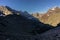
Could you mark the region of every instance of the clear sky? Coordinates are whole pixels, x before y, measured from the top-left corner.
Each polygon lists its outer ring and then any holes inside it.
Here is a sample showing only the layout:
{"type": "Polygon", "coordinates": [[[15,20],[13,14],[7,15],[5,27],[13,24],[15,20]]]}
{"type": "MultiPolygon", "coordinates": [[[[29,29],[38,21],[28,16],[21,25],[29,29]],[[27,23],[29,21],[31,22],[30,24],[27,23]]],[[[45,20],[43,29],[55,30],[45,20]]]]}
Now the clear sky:
{"type": "Polygon", "coordinates": [[[5,5],[9,6],[14,9],[18,10],[27,11],[30,13],[37,12],[45,12],[50,8],[55,6],[59,6],[60,8],[60,0],[0,0],[0,5],[5,5]]]}

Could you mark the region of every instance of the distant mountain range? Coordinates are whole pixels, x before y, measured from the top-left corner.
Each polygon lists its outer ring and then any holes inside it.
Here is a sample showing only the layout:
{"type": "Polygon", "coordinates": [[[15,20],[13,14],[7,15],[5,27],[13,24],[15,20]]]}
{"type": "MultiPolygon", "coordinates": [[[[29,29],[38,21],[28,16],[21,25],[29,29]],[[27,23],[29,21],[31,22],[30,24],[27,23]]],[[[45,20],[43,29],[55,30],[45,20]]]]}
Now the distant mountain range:
{"type": "Polygon", "coordinates": [[[58,26],[56,25],[60,23],[60,8],[58,7],[52,7],[54,8],[50,8],[46,13],[42,14],[37,13],[33,14],[32,15],[37,18],[42,22],[45,24],[48,24],[54,26],[58,26]]]}

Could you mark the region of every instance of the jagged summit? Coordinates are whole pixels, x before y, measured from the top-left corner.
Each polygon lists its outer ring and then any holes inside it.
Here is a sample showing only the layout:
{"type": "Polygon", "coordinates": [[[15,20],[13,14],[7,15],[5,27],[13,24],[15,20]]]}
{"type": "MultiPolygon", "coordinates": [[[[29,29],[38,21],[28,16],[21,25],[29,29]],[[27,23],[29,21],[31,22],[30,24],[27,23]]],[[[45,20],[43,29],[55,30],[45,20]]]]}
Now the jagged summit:
{"type": "Polygon", "coordinates": [[[6,15],[15,14],[19,15],[21,12],[22,11],[17,11],[13,9],[8,6],[0,6],[0,12],[6,16],[6,15]]]}
{"type": "Polygon", "coordinates": [[[56,6],[54,7],[52,7],[51,10],[53,10],[60,9],[60,7],[56,6]]]}
{"type": "Polygon", "coordinates": [[[0,12],[4,14],[5,15],[7,15],[12,14],[11,9],[10,7],[6,6],[0,6],[0,12]]]}
{"type": "Polygon", "coordinates": [[[48,11],[48,13],[55,12],[60,12],[60,7],[55,6],[55,7],[50,8],[48,11]]]}
{"type": "Polygon", "coordinates": [[[22,12],[23,11],[18,11],[13,9],[8,6],[0,6],[0,16],[2,16],[13,15],[14,14],[23,16],[29,19],[36,20],[36,18],[35,18],[26,11],[22,12]]]}

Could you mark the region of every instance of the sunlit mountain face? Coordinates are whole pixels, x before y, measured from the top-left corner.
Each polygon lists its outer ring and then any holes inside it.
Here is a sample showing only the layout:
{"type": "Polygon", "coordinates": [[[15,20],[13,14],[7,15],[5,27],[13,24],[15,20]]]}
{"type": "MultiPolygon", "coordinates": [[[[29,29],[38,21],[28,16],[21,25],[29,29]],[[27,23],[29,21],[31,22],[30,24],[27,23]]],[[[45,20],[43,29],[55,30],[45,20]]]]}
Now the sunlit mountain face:
{"type": "Polygon", "coordinates": [[[49,9],[46,13],[41,15],[41,14],[38,13],[38,15],[36,12],[36,16],[34,13],[33,16],[34,16],[40,20],[42,22],[46,24],[49,24],[53,26],[57,26],[58,23],[60,23],[60,7],[53,7],[49,9]]]}

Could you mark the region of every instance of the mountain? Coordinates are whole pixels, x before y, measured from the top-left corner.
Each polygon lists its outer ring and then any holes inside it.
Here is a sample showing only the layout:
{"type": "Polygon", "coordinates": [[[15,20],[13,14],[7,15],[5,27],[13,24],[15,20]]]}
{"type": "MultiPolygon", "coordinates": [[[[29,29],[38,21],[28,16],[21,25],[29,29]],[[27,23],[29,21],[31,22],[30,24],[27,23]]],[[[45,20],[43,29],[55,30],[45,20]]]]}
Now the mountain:
{"type": "MultiPolygon", "coordinates": [[[[12,29],[11,30],[13,30],[14,27],[15,27],[15,30],[18,30],[18,31],[21,30],[21,31],[25,31],[25,30],[29,32],[28,30],[30,30],[31,31],[33,27],[35,27],[35,25],[34,25],[35,23],[34,23],[36,21],[38,23],[39,21],[36,18],[34,18],[36,20],[28,19],[28,17],[33,17],[33,16],[31,16],[30,14],[28,14],[28,12],[25,11],[25,12],[22,12],[22,11],[16,11],[17,10],[11,9],[10,7],[7,6],[0,6],[0,13],[2,16],[0,16],[1,17],[1,24],[4,24],[4,26],[7,26],[9,28],[7,31],[10,29],[9,27],[11,27],[12,24],[12,29]],[[23,26],[20,28],[20,26],[23,26]],[[19,12],[19,15],[18,15],[19,12]],[[30,30],[31,27],[31,30],[30,30]],[[27,29],[27,28],[29,28],[27,29]],[[24,30],[24,29],[26,29],[24,30]],[[18,26],[18,27],[17,27],[18,26]],[[17,28],[16,27],[17,27],[17,28]],[[23,27],[24,27],[24,28],[23,27]],[[22,28],[23,28],[23,29],[22,28]]],[[[5,31],[5,30],[4,30],[5,31]]],[[[17,31],[16,32],[17,32],[17,31]]]]}
{"type": "Polygon", "coordinates": [[[40,18],[44,15],[41,13],[33,13],[35,14],[30,14],[33,16],[37,18],[40,18]]]}
{"type": "Polygon", "coordinates": [[[25,40],[26,39],[31,40],[29,38],[38,34],[41,34],[48,30],[52,29],[53,27],[51,25],[45,24],[41,22],[36,18],[31,15],[26,11],[23,11],[25,12],[15,10],[7,6],[0,6],[0,39],[2,39],[6,40],[4,39],[8,40],[12,40],[16,39],[17,40],[17,39],[21,40],[25,40]]]}
{"type": "MultiPolygon", "coordinates": [[[[50,8],[46,13],[41,16],[43,17],[38,16],[38,19],[42,22],[46,24],[52,25],[53,26],[57,26],[58,23],[60,23],[60,8],[58,7],[52,7],[54,8],[50,8]]],[[[37,18],[37,17],[36,16],[36,18],[37,18]]]]}
{"type": "Polygon", "coordinates": [[[25,16],[26,18],[36,20],[34,19],[37,19],[32,16],[26,11],[23,11],[25,12],[15,10],[7,6],[0,6],[0,11],[2,14],[0,16],[5,16],[11,14],[11,15],[14,14],[25,16]]]}

